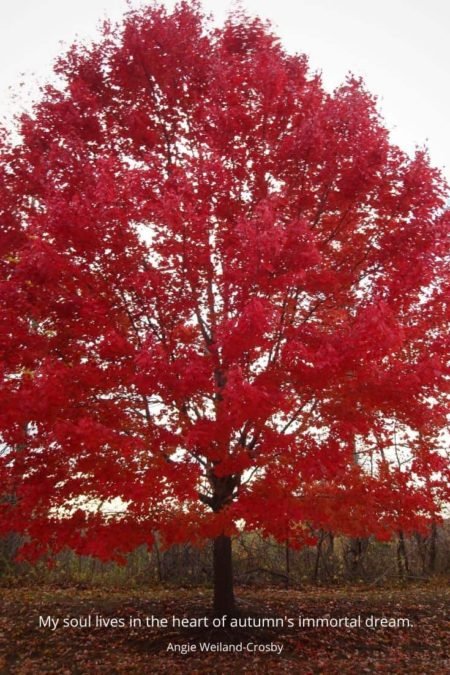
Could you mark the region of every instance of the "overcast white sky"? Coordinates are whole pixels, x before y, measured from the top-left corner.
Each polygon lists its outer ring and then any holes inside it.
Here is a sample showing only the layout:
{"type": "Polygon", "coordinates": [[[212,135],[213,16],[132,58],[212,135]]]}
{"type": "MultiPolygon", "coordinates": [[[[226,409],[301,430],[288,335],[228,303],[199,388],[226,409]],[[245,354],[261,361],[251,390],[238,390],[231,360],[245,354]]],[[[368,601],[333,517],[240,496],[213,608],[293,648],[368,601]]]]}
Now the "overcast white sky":
{"type": "MultiPolygon", "coordinates": [[[[427,145],[434,164],[444,169],[450,182],[450,0],[245,0],[240,4],[249,11],[270,19],[287,50],[308,53],[313,69],[322,71],[325,86],[332,88],[342,81],[348,71],[363,76],[369,89],[379,97],[380,106],[394,141],[407,151],[413,150],[416,145],[427,145]]],[[[0,116],[9,116],[19,107],[13,96],[16,92],[25,101],[27,92],[36,92],[36,81],[43,83],[50,77],[52,60],[62,49],[61,42],[68,46],[77,36],[85,38],[95,37],[98,21],[106,16],[116,20],[127,7],[126,0],[0,0],[0,116]]],[[[221,20],[233,4],[230,0],[204,0],[203,6],[221,20]]]]}

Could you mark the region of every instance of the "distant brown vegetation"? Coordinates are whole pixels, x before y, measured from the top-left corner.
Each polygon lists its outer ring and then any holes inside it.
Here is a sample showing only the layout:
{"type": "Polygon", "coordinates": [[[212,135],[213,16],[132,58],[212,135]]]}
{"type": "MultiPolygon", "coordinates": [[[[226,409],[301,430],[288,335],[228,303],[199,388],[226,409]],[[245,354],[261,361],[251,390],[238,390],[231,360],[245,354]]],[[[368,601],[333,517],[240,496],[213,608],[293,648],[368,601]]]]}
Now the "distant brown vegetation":
{"type": "MultiPolygon", "coordinates": [[[[317,532],[317,545],[296,550],[256,534],[242,534],[233,540],[234,569],[236,580],[240,585],[295,587],[307,584],[334,585],[349,582],[361,582],[378,585],[398,580],[426,580],[434,575],[443,576],[450,574],[450,520],[443,525],[431,528],[426,537],[417,533],[407,537],[400,531],[395,540],[385,543],[371,539],[348,539],[323,531],[317,532]]],[[[65,585],[79,584],[83,586],[108,586],[209,585],[212,580],[210,545],[200,548],[189,545],[174,546],[165,550],[161,545],[156,544],[151,551],[141,546],[129,555],[124,565],[105,563],[93,558],[78,556],[68,549],[53,558],[33,565],[15,561],[15,555],[21,543],[19,536],[11,535],[0,541],[0,584],[19,584],[35,581],[65,585]]]]}

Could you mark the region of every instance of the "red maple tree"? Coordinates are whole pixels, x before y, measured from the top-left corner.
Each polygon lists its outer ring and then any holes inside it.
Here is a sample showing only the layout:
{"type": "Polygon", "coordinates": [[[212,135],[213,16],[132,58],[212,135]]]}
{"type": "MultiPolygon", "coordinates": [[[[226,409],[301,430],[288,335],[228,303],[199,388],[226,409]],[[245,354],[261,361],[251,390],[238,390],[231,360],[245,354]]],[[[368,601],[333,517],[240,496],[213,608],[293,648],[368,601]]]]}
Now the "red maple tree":
{"type": "Polygon", "coordinates": [[[168,543],[214,539],[215,610],[229,612],[234,610],[230,539],[237,527],[257,530],[296,547],[309,542],[319,528],[354,536],[390,537],[396,530],[417,531],[438,515],[447,491],[448,466],[436,445],[445,420],[448,385],[448,217],[445,211],[446,184],[421,150],[412,159],[391,143],[373,98],[353,76],[331,94],[323,90],[319,75],[309,73],[306,57],[287,54],[266,24],[237,14],[218,29],[211,26],[197,5],[181,3],[171,13],[159,6],[129,13],[120,27],[105,26],[102,39],[93,46],[74,45],[55,67],[60,84],[45,87],[41,101],[19,121],[20,142],[1,137],[1,232],[1,355],[0,426],[2,438],[0,530],[26,534],[23,556],[33,557],[68,546],[79,553],[117,558],[160,533],[168,543]]]}

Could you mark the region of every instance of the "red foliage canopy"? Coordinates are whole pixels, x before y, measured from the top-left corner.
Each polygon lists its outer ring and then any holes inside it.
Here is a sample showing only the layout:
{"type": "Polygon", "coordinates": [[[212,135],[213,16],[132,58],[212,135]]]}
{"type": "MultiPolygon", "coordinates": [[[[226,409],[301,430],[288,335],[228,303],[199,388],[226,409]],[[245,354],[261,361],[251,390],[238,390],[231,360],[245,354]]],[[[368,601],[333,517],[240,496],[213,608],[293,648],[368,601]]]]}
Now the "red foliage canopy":
{"type": "Polygon", "coordinates": [[[306,57],[288,55],[261,21],[234,15],[219,29],[212,28],[197,7],[182,3],[171,13],[158,6],[128,14],[119,28],[105,27],[102,39],[91,47],[76,45],[55,66],[63,84],[45,88],[41,102],[20,120],[20,143],[2,138],[0,220],[1,285],[0,289],[1,353],[0,428],[2,437],[0,530],[29,534],[28,555],[68,545],[80,552],[108,557],[150,541],[156,529],[170,542],[199,539],[233,531],[237,523],[301,545],[318,528],[356,535],[387,537],[397,529],[416,530],[437,514],[448,489],[448,466],[438,448],[448,396],[448,253],[449,219],[444,207],[447,186],[421,150],[411,159],[390,142],[371,95],[352,76],[331,95],[323,90],[319,76],[309,73],[306,57]]]}

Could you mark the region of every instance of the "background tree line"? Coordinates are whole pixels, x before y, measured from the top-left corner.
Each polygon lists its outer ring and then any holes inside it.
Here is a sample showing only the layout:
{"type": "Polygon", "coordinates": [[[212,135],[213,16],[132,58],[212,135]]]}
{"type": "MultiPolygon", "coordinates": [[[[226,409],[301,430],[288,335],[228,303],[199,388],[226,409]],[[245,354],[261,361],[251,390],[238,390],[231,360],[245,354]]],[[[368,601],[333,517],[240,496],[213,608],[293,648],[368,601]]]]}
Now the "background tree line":
{"type": "MultiPolygon", "coordinates": [[[[434,575],[444,576],[450,574],[450,520],[446,520],[443,525],[433,525],[426,536],[418,533],[406,537],[400,530],[396,538],[387,543],[370,538],[347,538],[322,530],[317,533],[317,544],[297,550],[254,533],[242,533],[233,540],[234,571],[237,583],[243,585],[259,585],[298,586],[311,583],[330,585],[346,582],[363,582],[380,585],[393,580],[424,580],[434,575]]],[[[212,583],[211,544],[199,547],[188,544],[177,545],[164,549],[157,539],[152,549],[141,546],[128,555],[123,565],[76,554],[68,548],[50,559],[34,564],[15,561],[15,555],[22,541],[19,535],[13,534],[0,540],[0,583],[26,583],[30,581],[68,585],[106,586],[188,585],[208,585],[212,583]]]]}

